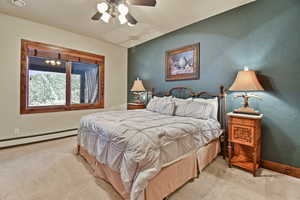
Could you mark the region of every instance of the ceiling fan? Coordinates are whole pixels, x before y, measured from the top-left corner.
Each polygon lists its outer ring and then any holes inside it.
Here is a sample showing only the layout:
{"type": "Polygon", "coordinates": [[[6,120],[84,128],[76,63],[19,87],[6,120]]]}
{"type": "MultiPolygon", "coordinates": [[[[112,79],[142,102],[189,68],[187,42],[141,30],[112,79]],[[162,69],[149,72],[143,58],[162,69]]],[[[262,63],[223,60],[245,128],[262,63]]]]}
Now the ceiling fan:
{"type": "Polygon", "coordinates": [[[156,3],[156,0],[104,0],[106,1],[97,4],[97,10],[96,14],[90,19],[98,21],[100,19],[106,23],[109,23],[110,19],[118,17],[120,24],[124,24],[126,23],[130,26],[135,26],[138,22],[129,12],[128,4],[129,5],[144,6],[148,6],[155,7],[156,3]]]}

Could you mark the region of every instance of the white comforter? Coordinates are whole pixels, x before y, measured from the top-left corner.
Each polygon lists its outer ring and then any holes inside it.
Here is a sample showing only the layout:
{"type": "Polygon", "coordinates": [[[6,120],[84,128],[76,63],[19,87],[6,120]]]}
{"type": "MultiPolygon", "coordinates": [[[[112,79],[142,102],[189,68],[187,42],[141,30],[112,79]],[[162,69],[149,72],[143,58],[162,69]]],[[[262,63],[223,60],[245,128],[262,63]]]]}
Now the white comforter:
{"type": "Polygon", "coordinates": [[[103,112],[89,115],[82,118],[78,136],[78,143],[83,147],[100,162],[107,165],[112,169],[120,173],[122,181],[126,190],[131,194],[131,200],[140,200],[144,198],[143,192],[149,180],[157,174],[165,163],[171,161],[166,156],[172,158],[181,156],[198,148],[208,143],[212,140],[220,136],[221,132],[219,123],[214,119],[204,120],[185,117],[170,116],[144,110],[133,110],[131,111],[119,111],[103,112]],[[171,143],[187,137],[192,138],[185,143],[184,148],[163,155],[164,147],[171,143]]]}

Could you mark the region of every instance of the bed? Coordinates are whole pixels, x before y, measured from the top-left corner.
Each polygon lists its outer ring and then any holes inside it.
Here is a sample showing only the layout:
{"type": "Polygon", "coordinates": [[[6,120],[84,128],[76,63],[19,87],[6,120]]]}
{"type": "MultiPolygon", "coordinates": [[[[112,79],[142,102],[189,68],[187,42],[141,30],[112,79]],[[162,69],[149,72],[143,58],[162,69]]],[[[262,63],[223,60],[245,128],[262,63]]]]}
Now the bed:
{"type": "Polygon", "coordinates": [[[191,89],[183,87],[176,87],[165,93],[161,93],[155,96],[174,96],[181,99],[194,98],[218,98],[218,119],[206,119],[168,115],[146,110],[114,111],[97,113],[86,116],[81,119],[78,137],[78,142],[77,151],[89,164],[93,170],[94,176],[101,178],[110,183],[121,196],[126,200],[162,200],[191,179],[195,178],[220,152],[220,141],[224,136],[223,128],[224,122],[224,89],[222,86],[220,94],[212,95],[206,92],[202,92],[194,93],[191,89]]]}

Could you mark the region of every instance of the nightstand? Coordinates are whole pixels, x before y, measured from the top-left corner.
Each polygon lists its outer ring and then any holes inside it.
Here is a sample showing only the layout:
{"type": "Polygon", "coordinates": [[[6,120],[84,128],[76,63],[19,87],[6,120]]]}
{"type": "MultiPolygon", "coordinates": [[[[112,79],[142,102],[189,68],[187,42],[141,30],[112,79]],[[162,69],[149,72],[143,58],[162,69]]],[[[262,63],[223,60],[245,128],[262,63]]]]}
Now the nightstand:
{"type": "Polygon", "coordinates": [[[143,104],[129,103],[128,102],[127,108],[128,110],[141,109],[145,109],[145,105],[143,104]]]}
{"type": "Polygon", "coordinates": [[[228,113],[228,134],[229,142],[228,146],[229,156],[229,168],[233,165],[244,169],[253,173],[253,176],[256,176],[256,170],[260,167],[261,161],[261,122],[263,115],[250,115],[242,114],[228,113]]]}

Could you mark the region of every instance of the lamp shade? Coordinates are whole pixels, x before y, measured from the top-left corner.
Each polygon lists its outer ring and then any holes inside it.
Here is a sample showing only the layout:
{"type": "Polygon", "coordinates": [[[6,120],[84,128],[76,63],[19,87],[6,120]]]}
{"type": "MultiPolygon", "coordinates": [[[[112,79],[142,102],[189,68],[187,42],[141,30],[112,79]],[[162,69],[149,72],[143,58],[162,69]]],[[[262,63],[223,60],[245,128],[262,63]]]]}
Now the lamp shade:
{"type": "Polygon", "coordinates": [[[255,71],[249,70],[244,70],[246,71],[242,71],[238,72],[237,76],[233,84],[232,85],[229,89],[231,91],[262,91],[264,90],[257,78],[255,71]]]}
{"type": "Polygon", "coordinates": [[[141,79],[140,81],[138,77],[137,80],[135,80],[131,89],[131,92],[142,92],[146,91],[143,85],[143,83],[141,79]]]}

